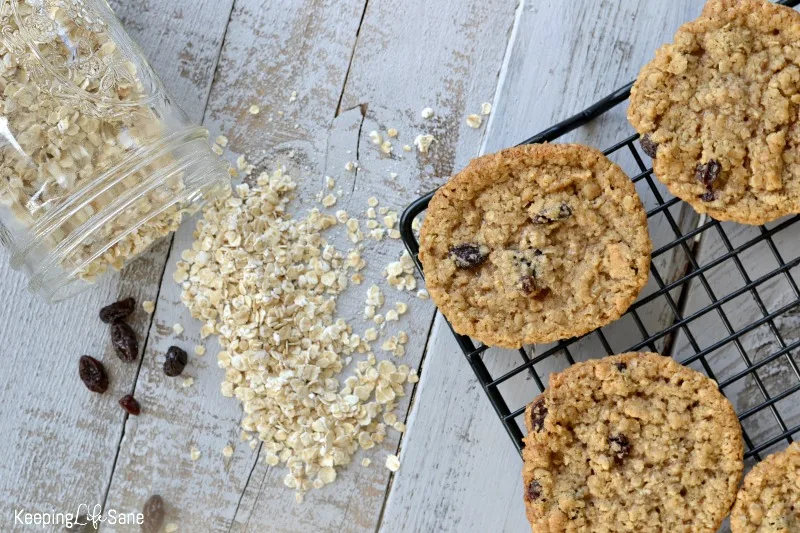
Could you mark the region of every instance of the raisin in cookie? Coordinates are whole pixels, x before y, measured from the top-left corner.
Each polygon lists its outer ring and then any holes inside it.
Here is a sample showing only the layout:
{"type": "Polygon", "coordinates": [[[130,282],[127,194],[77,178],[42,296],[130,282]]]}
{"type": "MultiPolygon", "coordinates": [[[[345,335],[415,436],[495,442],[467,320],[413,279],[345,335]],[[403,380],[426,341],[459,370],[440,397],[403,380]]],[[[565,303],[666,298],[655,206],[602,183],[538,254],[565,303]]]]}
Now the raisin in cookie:
{"type": "Polygon", "coordinates": [[[743,467],[743,441],[739,423],[732,405],[724,398],[713,381],[667,357],[651,353],[630,353],[577,364],[550,377],[548,390],[530,405],[525,415],[529,433],[525,439],[523,476],[525,508],[534,533],[587,532],[623,532],[715,533],[734,502],[743,467]]]}
{"type": "Polygon", "coordinates": [[[798,107],[800,103],[800,12],[763,0],[710,0],[698,19],[682,26],[675,35],[674,42],[659,49],[654,60],[644,67],[632,89],[627,118],[642,136],[642,147],[654,160],[654,172],[674,195],[689,203],[700,213],[707,213],[717,219],[750,224],[762,224],[788,214],[800,212],[800,126],[798,122],[798,107]]]}
{"type": "Polygon", "coordinates": [[[428,289],[434,301],[458,333],[472,336],[489,345],[517,347],[527,343],[544,343],[587,333],[616,319],[628,308],[648,279],[651,247],[643,207],[630,179],[600,152],[587,146],[543,144],[516,147],[476,159],[434,194],[421,231],[421,256],[428,289]]]}
{"type": "Polygon", "coordinates": [[[758,464],[749,472],[739,493],[731,517],[732,533],[787,533],[800,531],[800,442],[795,442],[782,452],[770,456],[758,464]]]}

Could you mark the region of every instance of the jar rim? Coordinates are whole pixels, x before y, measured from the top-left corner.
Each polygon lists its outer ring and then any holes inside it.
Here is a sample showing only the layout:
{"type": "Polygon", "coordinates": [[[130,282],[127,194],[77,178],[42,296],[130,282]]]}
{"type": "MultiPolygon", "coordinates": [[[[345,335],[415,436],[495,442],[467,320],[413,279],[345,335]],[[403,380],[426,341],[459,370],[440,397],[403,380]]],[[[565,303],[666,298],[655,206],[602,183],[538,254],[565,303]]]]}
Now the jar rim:
{"type": "Polygon", "coordinates": [[[26,256],[40,245],[57,229],[71,217],[105,192],[165,154],[196,139],[207,139],[208,131],[200,125],[172,133],[163,139],[139,147],[121,161],[94,178],[79,190],[74,192],[66,201],[35,222],[31,229],[33,237],[28,244],[11,255],[10,262],[14,269],[24,262],[26,256]],[[103,187],[97,187],[97,183],[103,183],[103,187]]]}

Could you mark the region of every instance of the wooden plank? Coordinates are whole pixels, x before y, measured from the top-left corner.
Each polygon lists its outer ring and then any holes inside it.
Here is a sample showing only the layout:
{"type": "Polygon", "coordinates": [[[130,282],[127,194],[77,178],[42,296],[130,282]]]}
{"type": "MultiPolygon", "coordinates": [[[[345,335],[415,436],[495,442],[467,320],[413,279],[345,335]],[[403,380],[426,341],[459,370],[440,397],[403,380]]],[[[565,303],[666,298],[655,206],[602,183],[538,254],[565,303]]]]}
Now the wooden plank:
{"type": "MultiPolygon", "coordinates": [[[[64,303],[49,306],[25,290],[26,282],[21,274],[10,271],[6,258],[0,262],[0,290],[7,304],[0,311],[0,352],[5,362],[4,386],[0,390],[0,403],[3,414],[0,435],[0,461],[5,466],[0,481],[0,504],[7,510],[22,508],[32,511],[70,511],[80,503],[103,504],[124,424],[124,414],[116,400],[133,389],[139,366],[121,363],[111,349],[107,326],[97,319],[97,309],[122,295],[135,297],[139,301],[156,298],[169,246],[169,239],[158,244],[144,257],[96,288],[64,303]],[[111,378],[111,389],[102,397],[89,394],[76,375],[78,357],[85,353],[103,358],[111,378]]],[[[224,6],[218,2],[178,0],[168,4],[149,2],[112,2],[127,23],[129,31],[153,60],[166,86],[194,119],[200,120],[204,104],[200,80],[204,72],[210,80],[227,17],[224,6]],[[199,42],[193,58],[186,55],[187,43],[199,42]],[[180,75],[173,67],[180,62],[185,65],[184,75],[180,75]],[[198,39],[197,28],[203,28],[202,39],[198,39]]],[[[150,324],[150,317],[138,308],[130,322],[139,335],[141,347],[150,324]]],[[[22,526],[4,522],[12,515],[5,511],[0,521],[3,531],[17,531],[22,526]]]]}
{"type": "MultiPolygon", "coordinates": [[[[428,351],[402,451],[403,468],[397,473],[385,509],[381,531],[526,531],[521,484],[519,477],[520,460],[469,367],[449,337],[450,331],[440,325],[434,331],[428,351]]],[[[636,76],[640,67],[651,58],[656,47],[670,38],[678,24],[697,15],[702,3],[692,0],[670,2],[625,0],[620,2],[526,2],[520,12],[487,135],[485,151],[493,151],[515,143],[580,110],[636,76]]],[[[565,139],[605,147],[632,134],[622,105],[598,121],[576,131],[565,139]]],[[[529,374],[521,374],[499,388],[511,409],[522,407],[539,392],[529,374]]],[[[500,376],[521,361],[512,351],[492,349],[483,357],[493,376],[500,376]]],[[[640,338],[630,324],[608,332],[612,343],[631,345],[640,338]]],[[[597,342],[574,345],[571,355],[580,360],[605,354],[597,342]]],[[[546,383],[547,373],[567,367],[567,360],[562,356],[549,359],[535,367],[546,383]]],[[[673,239],[665,221],[650,220],[651,235],[656,243],[673,239]]],[[[671,318],[659,307],[645,317],[650,326],[669,324],[671,318]]],[[[633,160],[629,157],[617,160],[630,175],[636,172],[633,160]]],[[[646,206],[655,205],[652,192],[639,188],[646,206]]],[[[672,263],[670,273],[673,277],[683,266],[672,263]]]]}
{"type": "MultiPolygon", "coordinates": [[[[478,111],[481,103],[492,97],[516,7],[514,0],[471,1],[445,4],[419,3],[413,6],[397,0],[368,4],[336,120],[328,136],[309,130],[323,142],[310,146],[317,154],[309,154],[298,141],[283,138],[309,168],[310,183],[301,183],[300,199],[306,200],[318,192],[321,173],[328,172],[346,193],[334,209],[344,209],[363,220],[369,196],[375,196],[382,205],[399,211],[417,194],[432,187],[479,150],[483,130],[473,130],[464,123],[465,115],[478,111]],[[385,139],[388,127],[400,130],[391,158],[384,157],[367,136],[371,130],[381,131],[385,139]],[[438,139],[427,156],[402,151],[403,144],[412,145],[416,134],[431,132],[438,139]],[[346,160],[359,160],[358,173],[348,174],[341,167],[346,160]],[[419,113],[427,106],[434,108],[436,116],[427,121],[419,113]],[[356,127],[361,112],[365,113],[359,136],[356,127]],[[326,155],[327,165],[318,161],[326,155]],[[393,180],[390,171],[399,175],[393,180]]],[[[334,485],[307,494],[303,507],[295,507],[294,495],[283,487],[284,468],[269,469],[259,462],[241,504],[233,531],[257,531],[267,526],[272,531],[375,531],[391,474],[383,465],[387,455],[396,451],[401,435],[390,429],[389,436],[380,446],[354,457],[354,464],[340,472],[334,485]],[[370,457],[373,464],[367,468],[360,466],[361,457],[370,457]]],[[[399,240],[386,240],[365,245],[363,254],[368,264],[363,285],[345,293],[340,300],[340,314],[361,331],[368,326],[361,317],[366,289],[373,283],[385,286],[381,273],[385,266],[398,258],[403,248],[399,240]]],[[[384,288],[388,306],[401,299],[409,304],[410,312],[398,323],[389,325],[381,338],[405,329],[410,337],[406,356],[400,362],[415,367],[419,363],[434,311],[429,301],[417,301],[412,295],[384,288]]],[[[308,102],[310,89],[298,89],[298,102],[308,102]]],[[[247,105],[253,97],[244,96],[237,105],[247,105]]],[[[266,146],[262,136],[253,148],[266,146]]],[[[403,411],[408,406],[408,396],[399,406],[403,411]]],[[[307,127],[300,121],[300,132],[307,127]]],[[[389,357],[379,351],[378,358],[389,357]]]]}
{"type": "MultiPolygon", "coordinates": [[[[2,354],[7,366],[5,385],[0,392],[4,415],[0,435],[0,460],[7,467],[0,479],[0,501],[5,509],[25,508],[32,511],[71,510],[81,503],[102,504],[108,486],[124,423],[124,414],[116,400],[133,389],[139,365],[125,365],[112,353],[107,326],[97,319],[97,309],[122,295],[135,297],[139,301],[156,298],[170,242],[165,240],[119,275],[68,302],[49,306],[24,290],[26,283],[20,273],[10,272],[5,258],[0,265],[0,290],[8,303],[0,312],[2,354]],[[91,395],[80,382],[77,371],[78,356],[88,353],[104,360],[111,378],[111,388],[103,397],[91,395]],[[26,460],[18,458],[22,451],[26,460]]],[[[195,82],[170,74],[176,71],[168,66],[183,61],[187,69],[198,74],[204,67],[210,77],[227,18],[222,5],[215,2],[191,2],[181,0],[171,3],[171,13],[154,13],[143,3],[115,4],[134,37],[151,57],[165,84],[196,120],[202,117],[202,106],[185,97],[198,92],[195,82]],[[203,28],[203,40],[195,58],[202,68],[184,54],[188,43],[197,40],[186,30],[190,28],[203,28]]],[[[150,324],[150,317],[138,308],[130,322],[139,335],[141,347],[150,324]]],[[[21,526],[10,524],[3,531],[16,531],[21,526]]]]}
{"type": "MultiPolygon", "coordinates": [[[[345,182],[345,162],[356,157],[345,152],[356,150],[363,117],[359,108],[343,113],[334,121],[363,9],[363,1],[278,4],[260,1],[236,1],[209,101],[205,123],[215,134],[225,132],[235,153],[247,153],[250,161],[262,168],[273,168],[273,157],[287,164],[293,173],[303,172],[297,207],[303,210],[321,188],[326,163],[331,166],[330,172],[343,175],[339,185],[349,191],[352,185],[345,182]],[[330,149],[326,149],[331,122],[337,134],[330,137],[330,149]],[[251,105],[261,106],[260,114],[249,113],[251,105]],[[292,91],[298,91],[297,102],[288,102],[292,91]]],[[[241,408],[237,400],[224,398],[219,391],[224,372],[216,366],[217,340],[200,338],[200,323],[192,319],[180,300],[180,288],[171,278],[181,252],[192,245],[193,223],[185,223],[177,233],[164,278],[146,354],[136,389],[147,412],[137,419],[129,418],[108,500],[109,507],[116,508],[143,501],[150,493],[161,493],[168,504],[168,519],[188,531],[228,531],[240,506],[240,498],[248,482],[258,483],[259,469],[254,470],[258,452],[239,440],[241,408]],[[195,379],[191,388],[181,388],[181,379],[165,378],[162,368],[165,350],[174,343],[190,352],[190,362],[184,374],[195,379]],[[191,348],[200,343],[208,349],[204,357],[194,356],[191,348]],[[190,446],[196,446],[203,454],[196,462],[190,459],[190,446]],[[226,444],[235,448],[234,456],[226,460],[221,453],[226,444]],[[171,329],[178,322],[186,329],[177,337],[171,329]]],[[[279,469],[272,488],[287,501],[278,513],[273,507],[269,521],[260,523],[262,527],[276,523],[276,513],[290,520],[286,509],[294,507],[294,494],[281,483],[285,473],[279,469]]]]}

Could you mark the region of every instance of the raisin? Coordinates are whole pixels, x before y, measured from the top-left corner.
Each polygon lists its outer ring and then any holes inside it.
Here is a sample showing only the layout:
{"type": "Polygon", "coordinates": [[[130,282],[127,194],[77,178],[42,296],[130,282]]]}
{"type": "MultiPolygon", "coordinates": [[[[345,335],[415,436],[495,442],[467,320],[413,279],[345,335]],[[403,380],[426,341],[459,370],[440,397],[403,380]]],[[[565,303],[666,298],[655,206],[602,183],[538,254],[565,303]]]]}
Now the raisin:
{"type": "Polygon", "coordinates": [[[623,434],[610,436],[608,440],[612,451],[616,456],[617,460],[621,460],[631,453],[631,445],[627,437],[623,434]]]}
{"type": "Polygon", "coordinates": [[[718,178],[721,171],[721,166],[718,161],[711,159],[705,164],[698,164],[695,170],[695,176],[698,181],[700,181],[709,191],[714,181],[718,178]]]}
{"type": "Polygon", "coordinates": [[[102,308],[99,313],[100,320],[106,323],[114,323],[125,318],[133,313],[135,309],[135,299],[131,297],[121,300],[102,308]]]}
{"type": "Polygon", "coordinates": [[[535,278],[533,275],[526,275],[520,279],[520,285],[523,292],[527,294],[532,294],[537,291],[537,286],[535,278]]]}
{"type": "Polygon", "coordinates": [[[530,418],[530,424],[533,431],[538,432],[543,429],[545,420],[548,413],[548,410],[545,404],[545,401],[543,397],[539,397],[532,403],[530,418]]]}
{"type": "Polygon", "coordinates": [[[170,377],[174,377],[180,375],[184,369],[188,361],[188,356],[186,352],[180,348],[172,345],[167,352],[163,368],[166,375],[170,377]]]}
{"type": "Polygon", "coordinates": [[[157,533],[160,531],[165,519],[165,514],[164,503],[162,497],[158,495],[152,495],[146,502],[143,508],[141,528],[143,533],[157,533]]]}
{"type": "Polygon", "coordinates": [[[139,403],[132,395],[129,394],[122,397],[119,401],[120,406],[127,412],[131,415],[135,416],[139,416],[141,412],[141,407],[139,403]]]}
{"type": "Polygon", "coordinates": [[[715,200],[716,196],[713,190],[709,189],[704,193],[703,194],[698,196],[698,198],[705,202],[710,202],[715,200]]]}
{"type": "Polygon", "coordinates": [[[136,360],[138,355],[138,343],[136,334],[132,328],[125,322],[115,322],[112,326],[111,336],[112,344],[119,358],[126,362],[132,362],[136,360]]]}
{"type": "Polygon", "coordinates": [[[528,486],[526,490],[525,499],[530,502],[537,500],[542,497],[542,488],[540,483],[536,480],[532,480],[528,486]]]}
{"type": "Polygon", "coordinates": [[[613,364],[621,373],[627,369],[627,364],[623,362],[617,362],[613,364]]]}
{"type": "Polygon", "coordinates": [[[90,391],[100,393],[104,393],[108,389],[109,383],[108,377],[102,363],[96,359],[87,355],[80,357],[79,366],[79,372],[80,378],[90,391]]]}
{"type": "Polygon", "coordinates": [[[458,268],[471,268],[479,265],[485,261],[489,254],[488,247],[481,245],[470,243],[466,243],[450,247],[449,254],[458,268]]]}
{"type": "Polygon", "coordinates": [[[535,224],[548,224],[568,218],[573,214],[572,208],[568,204],[564,203],[556,206],[546,207],[532,218],[532,222],[535,224]]]}
{"type": "Polygon", "coordinates": [[[655,159],[657,154],[658,144],[653,141],[649,134],[646,134],[640,138],[640,145],[645,154],[647,154],[650,158],[655,159]]]}

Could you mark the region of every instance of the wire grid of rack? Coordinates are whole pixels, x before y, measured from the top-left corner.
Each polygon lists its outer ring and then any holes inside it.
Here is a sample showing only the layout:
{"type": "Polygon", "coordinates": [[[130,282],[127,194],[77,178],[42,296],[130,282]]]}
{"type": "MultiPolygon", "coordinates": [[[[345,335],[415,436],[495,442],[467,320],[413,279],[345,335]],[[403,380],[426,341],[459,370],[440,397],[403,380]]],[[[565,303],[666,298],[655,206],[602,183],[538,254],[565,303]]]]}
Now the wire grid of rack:
{"type": "MultiPolygon", "coordinates": [[[[782,319],[791,321],[793,312],[799,315],[795,319],[800,323],[800,290],[791,270],[800,264],[800,256],[786,262],[775,241],[775,236],[800,222],[800,214],[771,225],[758,227],[756,236],[735,245],[722,224],[710,218],[702,217],[697,225],[687,231],[683,231],[670,209],[681,201],[658,188],[651,169],[635,143],[639,136],[632,135],[603,151],[608,157],[627,150],[639,169],[632,182],[645,184],[658,204],[647,212],[648,220],[663,215],[674,234],[675,239],[653,250],[650,281],[655,283],[656,289],[638,299],[620,320],[631,317],[640,338],[626,340],[627,350],[613,350],[606,333],[607,326],[579,338],[568,339],[542,349],[540,353],[530,347],[518,350],[519,361],[511,370],[504,369],[494,376],[485,358],[490,356],[490,347],[475,344],[471,338],[453,332],[459,346],[518,451],[522,449],[524,404],[515,408],[509,407],[507,382],[523,374],[535,383],[537,391],[531,391],[526,403],[545,389],[544,376],[536,366],[557,357],[563,357],[569,365],[576,361],[571,351],[581,340],[593,337],[607,354],[645,350],[667,353],[677,334],[682,334],[685,347],[692,355],[677,357],[682,364],[691,365],[717,381],[723,393],[730,397],[727,390],[747,380],[759,396],[756,404],[737,408],[746,446],[745,458],[760,461],[762,454],[793,440],[800,431],[800,423],[792,424],[777,406],[790,401],[800,412],[800,338],[787,340],[776,322],[782,319]],[[763,244],[769,249],[777,267],[752,279],[741,257],[743,253],[763,244]],[[727,304],[736,304],[737,298],[750,294],[762,316],[736,328],[723,307],[727,304]],[[662,297],[673,319],[670,324],[655,332],[648,331],[640,313],[642,308],[662,297]],[[753,358],[744,345],[742,337],[762,326],[770,331],[777,349],[759,358],[753,358]],[[778,276],[784,277],[791,292],[790,300],[776,309],[769,309],[758,289],[778,276]],[[714,312],[724,328],[725,336],[702,348],[691,326],[714,312]],[[744,281],[743,285],[722,296],[717,296],[708,279],[710,270],[720,268],[734,269],[744,281]],[[709,354],[731,345],[739,358],[739,369],[719,379],[709,362],[709,354]],[[723,246],[721,255],[703,264],[698,264],[692,246],[707,232],[716,232],[723,246]],[[689,262],[686,271],[673,280],[665,277],[656,265],[656,260],[680,248],[689,262]],[[760,373],[779,360],[787,370],[790,380],[776,392],[768,390],[760,373]],[[773,428],[764,435],[750,435],[744,422],[758,415],[768,415],[773,428]],[[695,290],[703,290],[709,305],[686,311],[684,298],[691,283],[695,290]],[[673,294],[677,289],[682,294],[676,298],[673,294]]],[[[632,86],[631,82],[578,114],[526,140],[522,144],[551,142],[605,113],[628,98],[632,86]]],[[[420,273],[424,277],[422,266],[418,259],[419,244],[412,228],[413,221],[425,212],[435,190],[408,206],[401,217],[400,228],[402,238],[420,273]]],[[[800,0],[786,0],[778,2],[793,8],[800,0]]],[[[509,357],[509,353],[503,352],[494,356],[509,357]]]]}

